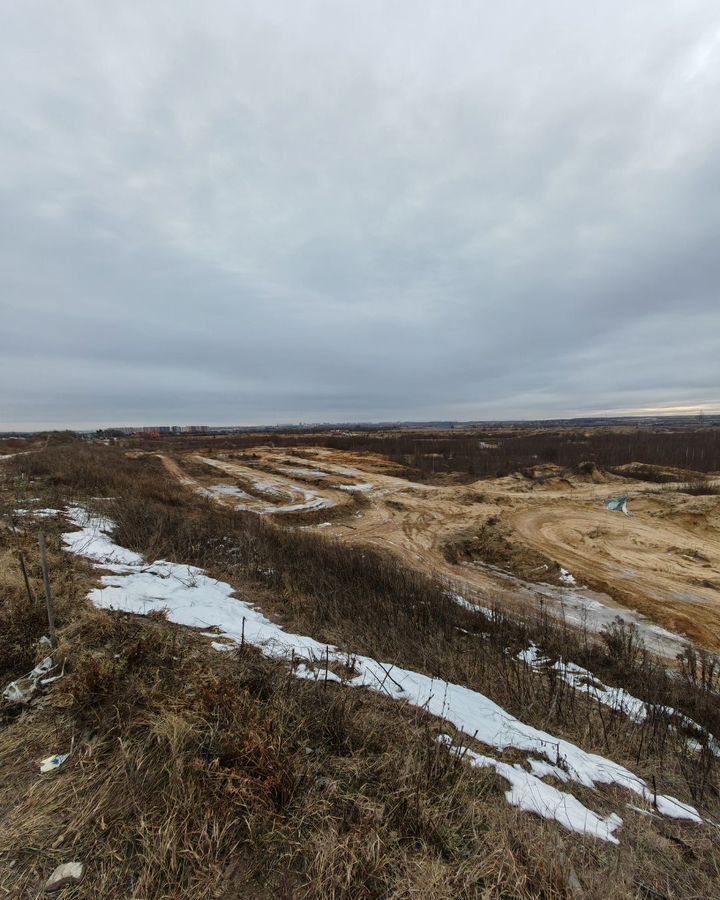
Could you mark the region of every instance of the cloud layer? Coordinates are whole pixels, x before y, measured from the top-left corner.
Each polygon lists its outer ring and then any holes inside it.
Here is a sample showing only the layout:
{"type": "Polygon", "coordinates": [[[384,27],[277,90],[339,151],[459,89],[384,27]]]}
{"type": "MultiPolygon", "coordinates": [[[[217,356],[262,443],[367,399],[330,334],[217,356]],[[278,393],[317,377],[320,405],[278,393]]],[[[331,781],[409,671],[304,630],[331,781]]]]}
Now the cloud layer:
{"type": "Polygon", "coordinates": [[[720,409],[720,9],[710,0],[579,5],[572,2],[481,4],[408,0],[163,3],[28,0],[4,9],[0,45],[0,428],[187,422],[236,423],[322,420],[535,417],[682,406],[720,409]]]}

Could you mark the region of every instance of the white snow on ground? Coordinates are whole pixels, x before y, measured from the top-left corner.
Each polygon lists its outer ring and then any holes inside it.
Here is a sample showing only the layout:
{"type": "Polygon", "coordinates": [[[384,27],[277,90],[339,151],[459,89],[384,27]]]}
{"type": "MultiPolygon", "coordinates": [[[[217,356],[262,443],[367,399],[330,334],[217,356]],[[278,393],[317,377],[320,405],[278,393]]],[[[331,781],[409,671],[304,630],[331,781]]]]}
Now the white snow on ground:
{"type": "Polygon", "coordinates": [[[298,468],[278,467],[278,471],[288,474],[320,478],[328,478],[328,473],[320,470],[307,468],[298,468]]]}
{"type": "Polygon", "coordinates": [[[463,596],[455,591],[451,590],[446,592],[446,596],[458,605],[467,610],[481,613],[487,617],[493,617],[493,611],[489,608],[469,601],[463,596]]]}
{"type": "Polygon", "coordinates": [[[279,489],[277,485],[269,481],[265,480],[250,479],[252,482],[254,488],[260,492],[279,497],[287,496],[291,496],[291,492],[279,489]]]}
{"type": "Polygon", "coordinates": [[[355,492],[365,492],[369,491],[374,487],[373,483],[357,483],[359,484],[345,485],[336,485],[337,488],[343,491],[352,493],[355,492]]]}
{"type": "Polygon", "coordinates": [[[67,550],[90,559],[108,569],[112,566],[133,567],[141,567],[144,561],[141,555],[116,544],[108,535],[114,529],[114,523],[108,519],[89,516],[84,508],[76,506],[66,509],[66,517],[81,530],[63,534],[63,542],[67,550]]]}
{"type": "Polygon", "coordinates": [[[575,578],[569,571],[562,567],[561,566],[559,580],[565,584],[573,586],[577,583],[575,578]]]}
{"type": "Polygon", "coordinates": [[[25,516],[29,516],[43,518],[56,516],[62,514],[62,510],[50,508],[38,509],[27,509],[19,508],[14,510],[14,515],[25,516]]]}
{"type": "Polygon", "coordinates": [[[687,645],[687,638],[662,628],[635,611],[627,608],[616,608],[602,601],[608,599],[603,595],[578,586],[557,586],[542,584],[534,584],[531,589],[533,593],[549,601],[546,607],[547,611],[571,625],[599,632],[620,617],[627,623],[636,625],[648,649],[658,652],[672,658],[687,645]]]}
{"type": "Polygon", "coordinates": [[[218,484],[209,488],[208,491],[211,495],[222,496],[230,496],[240,498],[245,498],[250,499],[250,495],[238,487],[232,485],[218,484]]]}
{"type": "Polygon", "coordinates": [[[354,467],[350,467],[344,466],[334,463],[331,464],[321,463],[326,465],[328,470],[334,474],[338,474],[350,476],[364,476],[366,473],[354,467]]]}
{"type": "Polygon", "coordinates": [[[269,509],[272,512],[286,512],[326,508],[334,506],[335,502],[328,498],[318,497],[315,492],[294,486],[304,497],[303,502],[269,509]]]}
{"type": "MultiPolygon", "coordinates": [[[[237,504],[236,508],[248,510],[263,515],[327,508],[334,506],[336,502],[331,499],[319,497],[316,492],[291,482],[281,486],[273,482],[243,474],[242,478],[247,478],[258,492],[272,497],[285,498],[292,502],[284,505],[269,504],[265,506],[257,506],[257,499],[246,494],[245,498],[251,502],[237,504]]],[[[197,459],[213,467],[232,475],[238,475],[237,471],[233,464],[219,460],[198,456],[197,459]]],[[[201,492],[206,493],[206,489],[200,488],[201,492]]]]}
{"type": "Polygon", "coordinates": [[[184,476],[178,476],[179,482],[193,491],[203,496],[211,498],[215,496],[211,490],[200,485],[191,478],[184,476]]]}
{"type": "MultiPolygon", "coordinates": [[[[542,781],[538,775],[528,772],[519,764],[511,765],[463,747],[453,747],[453,752],[460,754],[474,767],[491,767],[511,785],[505,796],[510,804],[526,811],[557,822],[569,830],[593,836],[612,843],[619,844],[618,838],[612,833],[624,823],[615,812],[602,818],[587,808],[572,795],[542,781]]],[[[442,734],[438,740],[452,747],[452,739],[442,734]]],[[[547,766],[544,774],[556,775],[557,767],[547,766]]]]}
{"type": "Polygon", "coordinates": [[[557,672],[559,676],[576,690],[585,692],[591,698],[615,711],[622,713],[638,724],[644,723],[654,712],[661,712],[675,723],[704,738],[713,754],[720,757],[720,742],[698,723],[671,707],[655,707],[635,697],[623,688],[609,687],[588,670],[574,663],[558,660],[551,664],[549,660],[541,654],[536,645],[531,644],[529,648],[518,653],[516,658],[538,672],[551,668],[557,672]]]}
{"type": "MultiPolygon", "coordinates": [[[[211,635],[220,648],[220,639],[239,643],[242,636],[268,656],[297,660],[301,677],[325,677],[324,659],[347,665],[349,655],[307,636],[288,633],[249,604],[233,597],[233,586],[210,578],[196,567],[161,561],[146,565],[140,555],[115,544],[109,536],[113,526],[108,520],[88,517],[86,511],[74,506],[66,514],[81,530],[63,535],[66,549],[90,559],[111,573],[101,577],[102,587],[92,590],[87,597],[99,607],[141,614],[163,610],[174,623],[217,631],[211,635]]],[[[468,688],[357,655],[351,658],[353,674],[342,681],[345,685],[369,688],[406,702],[445,720],[458,730],[497,750],[513,748],[541,757],[567,774],[567,780],[592,788],[598,784],[619,785],[652,804],[654,795],[645,782],[623,766],[519,721],[487,697],[468,688]]],[[[584,814],[587,825],[584,832],[612,841],[612,831],[621,824],[613,819],[602,820],[569,794],[549,794],[527,780],[537,777],[495,760],[493,766],[512,783],[511,797],[525,808],[545,816],[553,805],[553,818],[576,831],[584,814]],[[545,800],[530,801],[528,786],[540,791],[545,800]],[[568,811],[563,819],[558,811],[563,804],[568,811]]],[[[700,822],[697,810],[671,797],[657,795],[656,809],[666,816],[700,822]]]]}
{"type": "MultiPolygon", "coordinates": [[[[585,692],[594,700],[626,715],[634,721],[639,723],[645,720],[649,713],[648,705],[622,688],[614,688],[606,686],[588,670],[574,663],[557,660],[551,666],[563,680],[577,690],[585,692]]],[[[551,665],[548,660],[541,656],[537,647],[533,643],[529,648],[519,653],[517,658],[523,661],[536,671],[541,671],[551,665]]]]}
{"type": "Polygon", "coordinates": [[[615,605],[609,596],[578,585],[555,585],[544,583],[529,583],[496,566],[475,562],[471,565],[482,570],[487,570],[512,586],[518,597],[524,597],[530,606],[537,606],[538,601],[544,604],[543,610],[555,618],[573,626],[598,633],[621,617],[628,624],[635,625],[649,650],[672,659],[686,648],[688,641],[686,636],[663,629],[635,610],[615,605]]]}

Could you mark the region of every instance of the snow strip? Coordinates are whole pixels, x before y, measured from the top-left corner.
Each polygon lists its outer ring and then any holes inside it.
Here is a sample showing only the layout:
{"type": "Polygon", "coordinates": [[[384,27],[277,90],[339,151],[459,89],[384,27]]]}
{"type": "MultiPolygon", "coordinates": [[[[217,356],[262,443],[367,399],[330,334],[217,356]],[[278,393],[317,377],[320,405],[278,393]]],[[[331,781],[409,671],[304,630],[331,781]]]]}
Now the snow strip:
{"type": "MultiPolygon", "coordinates": [[[[230,463],[205,457],[199,456],[197,458],[206,464],[236,477],[247,478],[258,492],[272,497],[287,498],[291,502],[285,505],[277,504],[269,504],[263,507],[256,506],[257,499],[245,494],[245,498],[254,501],[253,505],[238,503],[235,508],[248,510],[260,515],[264,515],[327,508],[334,506],[336,501],[328,498],[319,497],[316,492],[303,487],[291,481],[282,487],[268,480],[257,479],[243,473],[239,476],[236,468],[230,463]],[[292,502],[296,498],[301,498],[301,502],[292,502]]],[[[205,492],[201,487],[201,492],[205,492]]]]}
{"type": "MultiPolygon", "coordinates": [[[[66,514],[81,530],[62,535],[66,549],[90,559],[113,574],[101,576],[102,587],[92,590],[87,597],[99,607],[141,614],[165,610],[169,621],[206,630],[214,627],[214,637],[240,643],[242,636],[269,657],[293,659],[302,666],[301,676],[320,667],[325,678],[324,659],[348,667],[348,654],[303,635],[287,632],[251,605],[234,597],[233,586],[207,577],[200,568],[163,561],[145,565],[141,556],[114,543],[108,535],[114,525],[109,520],[90,517],[83,508],[71,507],[66,514]]],[[[601,756],[584,751],[572,743],[521,722],[484,695],[468,688],[363,656],[351,657],[351,674],[342,682],[349,686],[366,687],[411,704],[449,722],[460,731],[497,750],[516,749],[539,756],[566,772],[568,779],[590,788],[598,784],[621,786],[654,805],[663,815],[698,822],[702,820],[694,808],[668,796],[655,796],[646,783],[623,766],[601,756]]],[[[574,806],[568,794],[567,804],[574,806]]]]}
{"type": "MultiPolygon", "coordinates": [[[[563,680],[576,690],[586,692],[591,699],[625,715],[637,724],[641,724],[658,711],[678,725],[703,738],[714,755],[720,757],[720,742],[702,726],[687,716],[668,706],[656,706],[640,700],[622,688],[610,687],[606,685],[590,671],[574,663],[558,660],[551,664],[549,660],[542,655],[535,644],[531,643],[530,647],[517,654],[517,659],[524,662],[537,673],[552,668],[563,680]]],[[[697,744],[697,748],[701,749],[702,745],[691,737],[688,742],[697,744]]]]}
{"type": "MultiPolygon", "coordinates": [[[[613,832],[623,825],[623,820],[614,812],[603,818],[590,810],[572,795],[544,782],[534,774],[526,771],[520,764],[511,765],[487,756],[478,754],[468,748],[454,747],[453,752],[458,753],[474,767],[491,767],[512,786],[505,794],[508,803],[523,810],[557,822],[567,829],[579,833],[589,835],[619,845],[619,841],[613,832]]],[[[452,745],[452,739],[443,734],[439,739],[442,743],[452,745]]]]}
{"type": "Polygon", "coordinates": [[[247,499],[252,499],[249,494],[238,487],[231,485],[221,484],[217,484],[208,489],[208,493],[214,496],[229,496],[247,499]]]}
{"type": "Polygon", "coordinates": [[[479,612],[489,618],[493,618],[494,616],[493,610],[487,607],[468,601],[463,595],[451,590],[446,592],[446,596],[458,605],[472,612],[479,612]]]}
{"type": "Polygon", "coordinates": [[[144,561],[141,555],[118,545],[107,536],[113,530],[114,524],[111,520],[99,517],[91,517],[83,507],[75,506],[66,510],[67,519],[81,529],[77,531],[63,534],[63,542],[67,550],[77,555],[83,556],[110,569],[117,566],[126,567],[141,567],[144,561]]]}

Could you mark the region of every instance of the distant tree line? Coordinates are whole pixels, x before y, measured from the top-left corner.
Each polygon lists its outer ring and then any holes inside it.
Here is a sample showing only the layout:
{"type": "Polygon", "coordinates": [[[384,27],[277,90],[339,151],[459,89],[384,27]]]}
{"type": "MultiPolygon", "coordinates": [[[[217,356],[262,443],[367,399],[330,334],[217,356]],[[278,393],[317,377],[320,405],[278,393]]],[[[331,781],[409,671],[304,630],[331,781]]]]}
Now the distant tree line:
{"type": "Polygon", "coordinates": [[[566,430],[497,435],[459,434],[430,435],[426,434],[358,435],[324,438],[325,445],[341,449],[378,451],[398,462],[424,473],[455,472],[477,477],[499,477],[537,464],[554,464],[571,469],[584,462],[591,462],[605,469],[634,462],[683,468],[703,472],[720,471],[720,429],[699,429],[679,432],[659,430],[570,432],[566,430]]]}
{"type": "MultiPolygon", "coordinates": [[[[611,468],[633,462],[710,472],[720,471],[720,427],[689,427],[671,431],[664,428],[613,428],[580,430],[496,429],[486,432],[464,430],[431,432],[426,430],[368,431],[341,434],[309,432],[239,434],[218,436],[211,441],[216,449],[240,450],[263,444],[272,444],[277,447],[325,446],[339,450],[381,453],[393,461],[414,470],[421,476],[444,473],[453,473],[470,477],[496,477],[541,464],[554,464],[572,469],[582,463],[593,463],[602,468],[611,468]]],[[[196,446],[207,437],[177,440],[176,445],[196,446]]]]}

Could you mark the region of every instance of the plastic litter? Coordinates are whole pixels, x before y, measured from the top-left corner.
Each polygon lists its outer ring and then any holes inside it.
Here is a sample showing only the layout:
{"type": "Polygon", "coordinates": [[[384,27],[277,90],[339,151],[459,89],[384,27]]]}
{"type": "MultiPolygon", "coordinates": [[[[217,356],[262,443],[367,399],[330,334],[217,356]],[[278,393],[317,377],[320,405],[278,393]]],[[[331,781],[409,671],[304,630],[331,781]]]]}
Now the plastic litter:
{"type": "Polygon", "coordinates": [[[56,668],[51,657],[49,656],[43,659],[28,675],[14,681],[7,685],[3,692],[2,696],[6,703],[13,705],[20,704],[27,704],[38,690],[38,684],[43,685],[57,679],[53,678],[47,679],[43,677],[56,668]]]}
{"type": "Polygon", "coordinates": [[[70,754],[66,753],[67,754],[58,754],[48,757],[41,761],[40,770],[42,774],[53,772],[58,768],[69,758],[70,754]]]}
{"type": "Polygon", "coordinates": [[[52,670],[55,666],[51,657],[47,656],[29,673],[28,677],[31,678],[38,679],[52,670]]]}
{"type": "Polygon", "coordinates": [[[28,703],[37,691],[37,682],[31,678],[25,677],[12,682],[4,689],[2,696],[5,702],[12,705],[28,703]]]}
{"type": "Polygon", "coordinates": [[[44,889],[46,893],[50,893],[62,890],[64,887],[79,884],[84,875],[85,867],[83,863],[78,861],[74,861],[60,865],[52,872],[45,885],[44,889]]]}
{"type": "Polygon", "coordinates": [[[611,511],[621,511],[627,516],[632,515],[628,512],[627,505],[628,496],[622,496],[624,497],[609,498],[604,501],[605,508],[611,511]]]}

